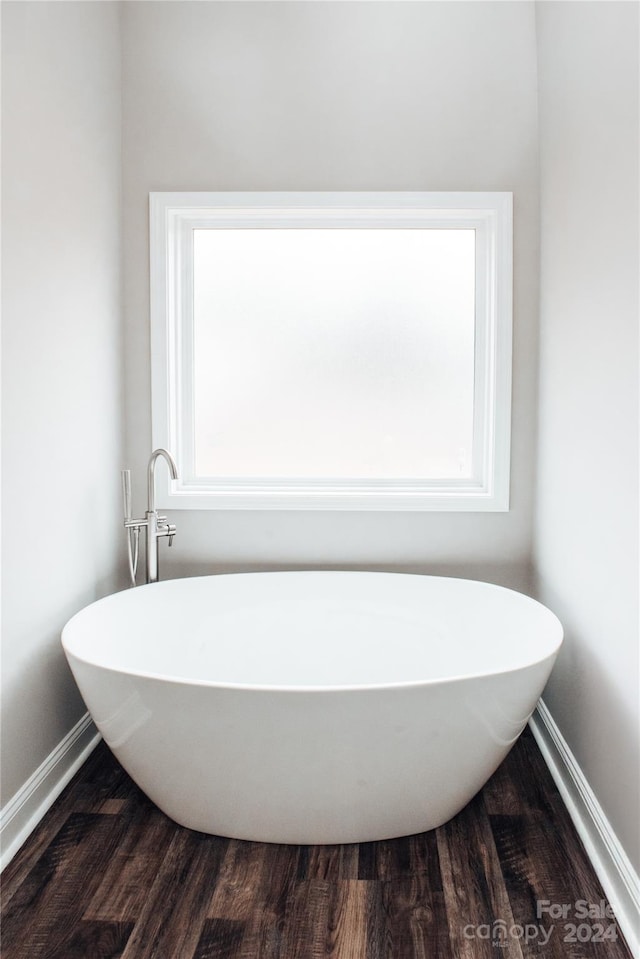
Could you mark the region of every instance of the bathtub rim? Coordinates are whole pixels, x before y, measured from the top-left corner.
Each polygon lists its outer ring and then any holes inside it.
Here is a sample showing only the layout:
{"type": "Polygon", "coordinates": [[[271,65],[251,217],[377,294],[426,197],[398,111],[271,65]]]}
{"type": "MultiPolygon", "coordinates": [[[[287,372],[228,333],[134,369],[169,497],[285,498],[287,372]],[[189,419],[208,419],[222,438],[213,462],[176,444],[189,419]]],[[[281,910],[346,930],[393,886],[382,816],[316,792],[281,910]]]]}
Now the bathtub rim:
{"type": "Polygon", "coordinates": [[[65,633],[89,610],[111,601],[122,593],[129,593],[132,587],[109,594],[83,607],[66,622],[61,632],[61,644],[70,664],[72,658],[88,666],[123,676],[187,686],[207,687],[220,690],[274,693],[349,693],[426,687],[479,679],[493,676],[514,674],[550,661],[552,666],[564,640],[564,628],[555,613],[539,601],[517,590],[481,580],[427,574],[377,570],[348,570],[336,569],[328,570],[296,569],[292,570],[240,571],[181,577],[135,587],[135,591],[157,590],[167,584],[189,580],[217,579],[221,577],[338,573],[343,574],[396,576],[446,580],[464,583],[471,583],[493,590],[515,594],[524,602],[545,613],[555,634],[555,641],[552,649],[541,656],[504,669],[489,669],[483,672],[461,673],[449,676],[381,683],[291,685],[254,683],[225,682],[173,676],[165,673],[120,668],[96,661],[69,648],[65,639],[65,633]]]}

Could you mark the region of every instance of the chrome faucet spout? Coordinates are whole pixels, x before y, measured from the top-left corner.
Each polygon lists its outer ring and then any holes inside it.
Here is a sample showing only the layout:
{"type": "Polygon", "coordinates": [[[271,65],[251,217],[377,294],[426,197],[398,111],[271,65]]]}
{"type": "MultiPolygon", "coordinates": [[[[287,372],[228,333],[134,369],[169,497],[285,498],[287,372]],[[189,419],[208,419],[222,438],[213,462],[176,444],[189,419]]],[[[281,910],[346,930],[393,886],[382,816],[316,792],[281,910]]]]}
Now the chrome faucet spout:
{"type": "Polygon", "coordinates": [[[155,467],[157,460],[161,457],[166,460],[172,480],[178,478],[177,466],[171,454],[165,448],[158,448],[152,452],[149,461],[147,474],[148,486],[148,504],[145,516],[146,540],[146,575],[147,583],[153,583],[157,581],[159,576],[159,538],[167,536],[171,545],[176,531],[175,526],[166,522],[166,517],[159,517],[155,505],[155,467]]]}
{"type": "Polygon", "coordinates": [[[170,473],[172,479],[178,479],[178,473],[175,461],[170,453],[165,448],[158,448],[151,454],[148,465],[147,476],[148,502],[148,512],[155,512],[155,466],[158,458],[162,457],[166,460],[170,473]]]}

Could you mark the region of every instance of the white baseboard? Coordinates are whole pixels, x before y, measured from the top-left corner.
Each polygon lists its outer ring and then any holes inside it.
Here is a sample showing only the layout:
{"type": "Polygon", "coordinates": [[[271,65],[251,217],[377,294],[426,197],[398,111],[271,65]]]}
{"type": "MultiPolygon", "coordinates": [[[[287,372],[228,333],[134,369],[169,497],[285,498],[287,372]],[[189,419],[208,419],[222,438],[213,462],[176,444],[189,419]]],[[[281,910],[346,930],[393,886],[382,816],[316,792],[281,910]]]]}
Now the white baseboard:
{"type": "Polygon", "coordinates": [[[0,870],[5,868],[40,821],[56,799],[99,742],[101,737],[87,712],[5,806],[0,812],[0,870]]]}
{"type": "Polygon", "coordinates": [[[619,926],[635,959],[640,959],[640,880],[579,765],[544,702],[540,701],[536,712],[530,721],[531,729],[588,855],[605,893],[614,911],[619,926]]]}

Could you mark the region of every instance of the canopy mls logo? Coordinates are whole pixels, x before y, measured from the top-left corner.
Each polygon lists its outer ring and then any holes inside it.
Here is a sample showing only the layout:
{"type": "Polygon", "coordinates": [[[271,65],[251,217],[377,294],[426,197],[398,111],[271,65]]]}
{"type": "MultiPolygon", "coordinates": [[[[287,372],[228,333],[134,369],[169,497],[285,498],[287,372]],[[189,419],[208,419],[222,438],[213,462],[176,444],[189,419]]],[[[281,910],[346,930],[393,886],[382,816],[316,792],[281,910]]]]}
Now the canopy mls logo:
{"type": "Polygon", "coordinates": [[[562,941],[568,943],[605,942],[618,940],[618,932],[612,907],[604,899],[595,904],[583,899],[570,903],[556,903],[549,900],[537,900],[536,905],[536,918],[543,921],[537,923],[533,922],[521,924],[498,919],[492,922],[477,925],[469,924],[463,928],[464,939],[477,939],[490,941],[495,948],[506,948],[509,942],[515,939],[528,944],[547,945],[552,937],[561,937],[562,941]]]}
{"type": "Polygon", "coordinates": [[[529,944],[539,942],[542,946],[547,945],[553,932],[553,926],[547,930],[543,926],[534,923],[520,924],[515,923],[509,924],[505,920],[499,919],[491,923],[477,925],[469,924],[464,927],[463,934],[465,939],[471,939],[490,940],[495,947],[505,948],[511,940],[516,939],[529,944]]]}

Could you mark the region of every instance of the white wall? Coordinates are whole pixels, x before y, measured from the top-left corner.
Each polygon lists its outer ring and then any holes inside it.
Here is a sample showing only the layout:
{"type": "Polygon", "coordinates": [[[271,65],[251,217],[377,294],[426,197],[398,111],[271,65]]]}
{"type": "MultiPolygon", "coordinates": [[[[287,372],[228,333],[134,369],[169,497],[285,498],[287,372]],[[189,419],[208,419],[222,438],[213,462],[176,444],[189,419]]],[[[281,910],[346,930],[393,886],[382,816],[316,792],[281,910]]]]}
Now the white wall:
{"type": "Polygon", "coordinates": [[[137,508],[144,506],[144,468],[150,451],[148,252],[148,192],[157,190],[513,190],[515,195],[515,296],[512,509],[508,514],[438,514],[286,512],[178,512],[172,517],[179,527],[173,551],[161,550],[165,576],[220,569],[320,565],[422,569],[476,576],[518,586],[526,583],[531,545],[537,332],[537,120],[534,5],[529,3],[324,3],[270,3],[132,2],[124,4],[123,61],[124,251],[128,410],[128,460],[135,471],[137,508]]]}
{"type": "Polygon", "coordinates": [[[2,3],[3,471],[3,515],[2,804],[16,792],[84,713],[84,707],[63,656],[58,634],[67,618],[89,602],[117,587],[116,566],[123,561],[119,480],[123,428],[121,359],[120,224],[120,94],[119,11],[116,3],[2,3]]]}
{"type": "Polygon", "coordinates": [[[540,597],[556,611],[566,627],[566,641],[544,697],[548,706],[637,870],[640,865],[638,810],[640,747],[638,644],[638,254],[638,4],[629,3],[568,3],[539,3],[538,9],[541,160],[541,313],[540,406],[535,554],[540,597]]]}

